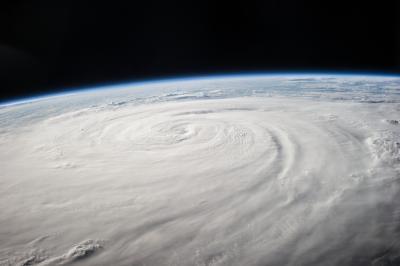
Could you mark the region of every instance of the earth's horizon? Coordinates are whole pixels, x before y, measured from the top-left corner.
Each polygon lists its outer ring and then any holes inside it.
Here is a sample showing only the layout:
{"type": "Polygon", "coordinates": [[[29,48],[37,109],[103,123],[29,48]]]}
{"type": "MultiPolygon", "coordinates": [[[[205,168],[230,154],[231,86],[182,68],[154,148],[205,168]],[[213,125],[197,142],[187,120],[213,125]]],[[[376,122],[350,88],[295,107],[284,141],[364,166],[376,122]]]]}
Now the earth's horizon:
{"type": "Polygon", "coordinates": [[[283,71],[266,71],[264,72],[234,72],[207,74],[179,75],[165,76],[157,78],[151,78],[132,80],[105,82],[101,82],[97,84],[78,86],[63,86],[63,89],[42,93],[38,92],[28,96],[18,96],[5,98],[0,101],[0,108],[6,106],[25,103],[53,97],[57,97],[84,92],[91,92],[116,89],[125,87],[129,87],[132,89],[149,86],[153,84],[198,81],[209,81],[225,79],[241,79],[264,78],[306,78],[310,77],[325,78],[339,77],[364,78],[391,78],[393,79],[400,78],[400,74],[393,73],[379,72],[335,71],[331,72],[327,71],[291,71],[287,72],[283,71]]]}

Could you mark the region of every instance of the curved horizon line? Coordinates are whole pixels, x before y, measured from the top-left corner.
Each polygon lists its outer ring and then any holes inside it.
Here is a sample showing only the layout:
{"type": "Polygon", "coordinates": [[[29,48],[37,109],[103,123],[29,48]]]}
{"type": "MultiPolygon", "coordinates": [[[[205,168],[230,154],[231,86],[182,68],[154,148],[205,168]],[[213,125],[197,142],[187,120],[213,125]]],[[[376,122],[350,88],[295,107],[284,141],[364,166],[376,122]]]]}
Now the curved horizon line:
{"type": "Polygon", "coordinates": [[[225,78],[238,79],[247,77],[249,78],[267,76],[287,76],[291,75],[298,76],[344,76],[367,77],[377,77],[400,78],[400,74],[392,72],[366,71],[315,71],[311,70],[295,71],[287,70],[289,71],[249,71],[231,72],[209,73],[181,75],[162,76],[151,78],[147,78],[128,81],[122,81],[102,82],[97,85],[85,85],[78,87],[72,87],[63,89],[59,91],[41,94],[39,93],[35,95],[26,97],[18,97],[0,101],[0,107],[3,107],[33,102],[39,100],[55,97],[63,96],[79,92],[86,92],[116,88],[126,86],[130,86],[137,87],[143,85],[157,84],[161,83],[193,81],[206,80],[216,80],[225,78]]]}

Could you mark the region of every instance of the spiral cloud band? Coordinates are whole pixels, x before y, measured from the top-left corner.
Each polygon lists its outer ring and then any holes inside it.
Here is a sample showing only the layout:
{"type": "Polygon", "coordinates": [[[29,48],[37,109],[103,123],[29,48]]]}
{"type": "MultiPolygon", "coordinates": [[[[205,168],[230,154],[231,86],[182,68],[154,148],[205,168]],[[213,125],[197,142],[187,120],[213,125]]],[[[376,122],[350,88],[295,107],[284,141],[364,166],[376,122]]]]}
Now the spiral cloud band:
{"type": "MultiPolygon", "coordinates": [[[[400,262],[400,229],[399,184],[400,170],[399,117],[400,105],[393,95],[389,99],[371,98],[365,93],[353,90],[344,93],[337,84],[334,93],[322,92],[316,97],[315,84],[332,84],[331,80],[304,80],[280,78],[276,82],[305,86],[308,90],[286,92],[266,90],[260,94],[259,82],[255,85],[245,81],[226,81],[230,90],[237,93],[227,97],[222,87],[225,81],[211,81],[201,85],[202,90],[179,91],[188,84],[173,85],[171,90],[140,98],[133,91],[121,101],[90,103],[83,100],[73,108],[64,107],[61,98],[70,104],[80,97],[106,97],[110,91],[81,93],[2,107],[0,115],[2,126],[0,142],[0,265],[328,265],[394,265],[400,262]],[[236,87],[244,87],[244,91],[238,92],[236,87]]],[[[343,78],[339,86],[370,86],[372,81],[365,85],[343,78]]],[[[395,79],[380,81],[392,91],[400,82],[395,79]]]]}

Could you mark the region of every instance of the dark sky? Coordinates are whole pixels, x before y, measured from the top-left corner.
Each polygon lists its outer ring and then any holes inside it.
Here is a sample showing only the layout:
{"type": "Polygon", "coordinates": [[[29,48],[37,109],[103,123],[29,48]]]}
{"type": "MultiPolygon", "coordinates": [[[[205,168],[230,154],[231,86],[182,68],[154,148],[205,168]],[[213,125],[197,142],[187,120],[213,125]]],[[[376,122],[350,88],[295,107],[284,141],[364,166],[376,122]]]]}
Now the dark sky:
{"type": "Polygon", "coordinates": [[[69,87],[88,86],[104,83],[172,76],[212,73],[250,71],[315,70],[345,70],[400,72],[400,34],[398,6],[386,1],[365,1],[361,2],[320,1],[316,2],[279,0],[253,1],[188,1],[177,2],[144,0],[121,1],[47,0],[3,0],[0,4],[0,99],[27,96],[33,94],[52,92],[69,87]]]}

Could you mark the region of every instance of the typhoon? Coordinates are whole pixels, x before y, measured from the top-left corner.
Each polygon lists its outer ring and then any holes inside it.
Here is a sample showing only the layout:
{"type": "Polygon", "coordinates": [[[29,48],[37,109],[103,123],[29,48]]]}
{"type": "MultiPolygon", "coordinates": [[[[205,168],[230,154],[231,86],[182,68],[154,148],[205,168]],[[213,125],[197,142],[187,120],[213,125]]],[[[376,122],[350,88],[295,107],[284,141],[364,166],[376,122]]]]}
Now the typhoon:
{"type": "Polygon", "coordinates": [[[387,76],[325,75],[289,75],[259,75],[211,77],[126,84],[70,92],[3,104],[0,108],[0,265],[194,265],[198,266],[239,265],[400,265],[400,78],[387,76]]]}

